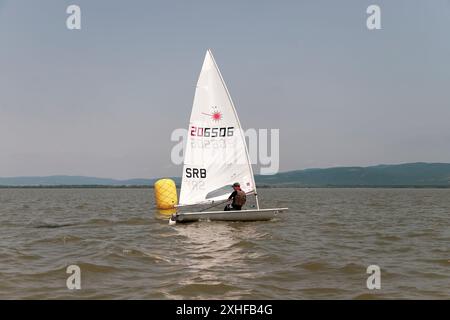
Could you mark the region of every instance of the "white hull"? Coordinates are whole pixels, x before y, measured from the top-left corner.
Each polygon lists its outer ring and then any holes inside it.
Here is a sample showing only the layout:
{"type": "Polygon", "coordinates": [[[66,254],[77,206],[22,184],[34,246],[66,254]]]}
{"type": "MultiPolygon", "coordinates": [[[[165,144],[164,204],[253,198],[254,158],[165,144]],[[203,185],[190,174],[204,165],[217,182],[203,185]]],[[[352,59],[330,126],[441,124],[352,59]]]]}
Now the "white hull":
{"type": "Polygon", "coordinates": [[[233,211],[219,211],[199,212],[179,213],[172,215],[171,221],[183,223],[184,222],[207,221],[266,221],[275,218],[278,214],[288,210],[288,208],[273,208],[269,209],[261,209],[233,211]]]}

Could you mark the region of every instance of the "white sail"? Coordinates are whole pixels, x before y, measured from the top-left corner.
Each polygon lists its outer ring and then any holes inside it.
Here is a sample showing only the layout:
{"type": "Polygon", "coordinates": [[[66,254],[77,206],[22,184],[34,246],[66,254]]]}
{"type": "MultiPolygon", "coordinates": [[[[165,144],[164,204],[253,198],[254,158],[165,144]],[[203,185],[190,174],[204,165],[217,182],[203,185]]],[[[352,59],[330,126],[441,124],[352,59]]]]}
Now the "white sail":
{"type": "Polygon", "coordinates": [[[255,183],[244,135],[231,98],[210,50],[208,49],[197,84],[190,121],[185,152],[180,198],[180,206],[212,202],[226,199],[232,192],[231,185],[235,182],[239,182],[243,191],[247,193],[255,191],[255,183]]]}

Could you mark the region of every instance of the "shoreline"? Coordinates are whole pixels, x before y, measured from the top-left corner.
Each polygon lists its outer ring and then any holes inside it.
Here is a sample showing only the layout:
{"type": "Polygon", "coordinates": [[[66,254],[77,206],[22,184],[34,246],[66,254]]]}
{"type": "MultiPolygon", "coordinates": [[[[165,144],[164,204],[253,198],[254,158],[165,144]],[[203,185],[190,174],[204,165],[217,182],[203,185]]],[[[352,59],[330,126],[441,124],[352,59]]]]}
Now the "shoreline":
{"type": "MultiPolygon", "coordinates": [[[[281,188],[302,189],[378,189],[450,189],[450,185],[381,185],[377,186],[369,185],[318,185],[314,186],[290,185],[262,185],[257,187],[260,189],[277,189],[281,188]]],[[[0,186],[0,189],[154,189],[153,185],[77,185],[48,185],[10,186],[6,185],[4,186],[0,186]]],[[[178,190],[180,187],[178,184],[177,186],[178,190]]]]}

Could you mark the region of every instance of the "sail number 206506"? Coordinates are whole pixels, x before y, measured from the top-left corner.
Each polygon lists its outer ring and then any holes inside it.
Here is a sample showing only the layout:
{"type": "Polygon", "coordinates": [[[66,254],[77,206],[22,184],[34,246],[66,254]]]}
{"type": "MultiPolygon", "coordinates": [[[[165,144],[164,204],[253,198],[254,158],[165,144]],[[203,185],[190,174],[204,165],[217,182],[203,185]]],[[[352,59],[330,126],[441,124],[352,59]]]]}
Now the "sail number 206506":
{"type": "Polygon", "coordinates": [[[190,129],[190,134],[191,136],[200,137],[230,137],[234,135],[234,127],[217,127],[213,128],[207,127],[203,127],[191,126],[190,129]]]}

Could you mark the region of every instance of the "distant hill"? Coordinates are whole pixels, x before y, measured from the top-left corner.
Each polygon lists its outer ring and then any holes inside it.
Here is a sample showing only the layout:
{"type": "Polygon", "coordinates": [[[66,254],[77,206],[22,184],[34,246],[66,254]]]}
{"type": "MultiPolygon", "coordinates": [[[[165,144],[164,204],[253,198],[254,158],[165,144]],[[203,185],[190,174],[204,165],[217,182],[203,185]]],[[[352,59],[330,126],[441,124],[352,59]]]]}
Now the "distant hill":
{"type": "Polygon", "coordinates": [[[0,186],[48,186],[69,185],[73,186],[82,185],[94,185],[115,186],[138,185],[153,185],[157,179],[141,179],[119,180],[114,179],[79,176],[71,176],[59,175],[57,176],[29,177],[16,177],[0,178],[0,186]]]}
{"type": "Polygon", "coordinates": [[[372,187],[391,186],[416,186],[420,187],[427,186],[450,186],[450,164],[446,163],[407,163],[396,165],[381,165],[366,167],[339,167],[323,169],[310,169],[295,171],[283,172],[273,176],[257,176],[257,184],[261,185],[277,185],[300,186],[327,186],[342,187],[347,186],[351,187],[364,186],[372,187]]]}
{"type": "MultiPolygon", "coordinates": [[[[255,179],[258,186],[265,186],[320,187],[393,187],[404,187],[408,186],[425,187],[429,186],[444,187],[450,187],[450,163],[407,163],[396,165],[381,165],[365,167],[340,167],[321,169],[312,169],[284,172],[269,176],[256,175],[255,179]]],[[[0,186],[122,186],[152,186],[157,179],[139,179],[121,180],[79,176],[62,176],[32,177],[16,177],[0,178],[0,186]]],[[[178,185],[181,178],[173,178],[178,185]]]]}

